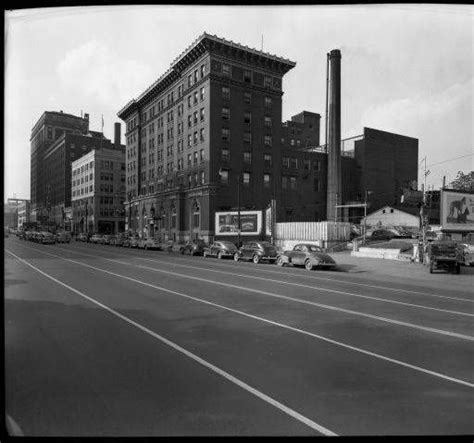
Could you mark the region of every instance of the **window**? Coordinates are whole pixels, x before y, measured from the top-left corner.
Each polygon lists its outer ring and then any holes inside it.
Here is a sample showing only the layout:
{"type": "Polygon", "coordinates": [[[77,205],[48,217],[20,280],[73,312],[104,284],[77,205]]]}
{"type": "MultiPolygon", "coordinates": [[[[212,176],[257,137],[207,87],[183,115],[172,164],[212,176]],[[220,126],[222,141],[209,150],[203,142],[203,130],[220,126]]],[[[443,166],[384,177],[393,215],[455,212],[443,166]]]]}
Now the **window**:
{"type": "Polygon", "coordinates": [[[251,119],[252,117],[250,112],[244,112],[244,124],[251,124],[251,119]]]}
{"type": "Polygon", "coordinates": [[[192,162],[192,155],[190,154],[188,154],[187,158],[187,162],[188,166],[191,166],[192,162]]]}
{"type": "Polygon", "coordinates": [[[200,131],[200,141],[203,142],[204,140],[204,128],[201,128],[200,131]]]}
{"type": "Polygon", "coordinates": [[[192,117],[190,114],[188,117],[188,128],[192,127],[192,117]]]}
{"type": "Polygon", "coordinates": [[[193,155],[193,161],[194,159],[193,164],[196,165],[197,165],[198,161],[198,152],[194,152],[193,155]]]}
{"type": "Polygon", "coordinates": [[[193,139],[195,145],[196,144],[198,143],[198,133],[196,130],[193,135],[193,139]]]}
{"type": "Polygon", "coordinates": [[[203,101],[205,97],[205,88],[203,87],[201,87],[200,92],[200,100],[203,101]]]}
{"type": "Polygon", "coordinates": [[[221,151],[221,157],[222,161],[226,161],[226,162],[230,160],[230,150],[227,148],[222,148],[221,151]]]}
{"type": "Polygon", "coordinates": [[[229,141],[230,137],[230,130],[227,128],[222,128],[222,140],[229,141]]]}
{"type": "Polygon", "coordinates": [[[272,156],[269,154],[265,154],[264,156],[264,160],[265,166],[271,166],[272,164],[272,156]]]}
{"type": "Polygon", "coordinates": [[[191,87],[192,83],[192,75],[190,75],[192,74],[188,75],[188,87],[191,87]]]}
{"type": "Polygon", "coordinates": [[[250,92],[244,92],[244,103],[247,104],[251,104],[252,98],[252,96],[250,92]]]}
{"type": "Polygon", "coordinates": [[[270,116],[265,116],[264,119],[264,126],[269,127],[273,126],[272,125],[272,120],[270,116]]]}
{"type": "Polygon", "coordinates": [[[196,205],[195,209],[194,207],[193,218],[193,224],[194,228],[199,228],[200,224],[200,210],[199,206],[196,205]]]}
{"type": "Polygon", "coordinates": [[[205,68],[206,68],[204,64],[203,65],[202,64],[200,68],[201,72],[201,78],[203,78],[205,74],[205,68]]]}
{"type": "Polygon", "coordinates": [[[189,148],[192,144],[192,136],[190,133],[188,136],[188,142],[187,144],[189,148]]]}
{"type": "Polygon", "coordinates": [[[193,114],[193,123],[196,125],[198,122],[198,111],[195,111],[193,114]]]}
{"type": "Polygon", "coordinates": [[[230,66],[226,64],[223,64],[222,67],[222,74],[227,77],[231,76],[230,75],[230,66]]]}
{"type": "Polygon", "coordinates": [[[296,158],[291,158],[291,168],[296,169],[298,168],[298,159],[296,158]]]}
{"type": "Polygon", "coordinates": [[[289,157],[283,157],[282,162],[282,166],[285,168],[289,168],[290,166],[290,161],[289,157]]]}
{"type": "Polygon", "coordinates": [[[227,107],[223,107],[222,109],[221,116],[222,114],[222,119],[227,120],[229,120],[230,116],[230,109],[227,107]]]}
{"type": "Polygon", "coordinates": [[[252,160],[252,153],[250,152],[244,152],[243,155],[243,162],[246,164],[251,164],[252,160]]]}
{"type": "Polygon", "coordinates": [[[194,70],[194,82],[195,84],[198,80],[198,70],[196,70],[198,69],[194,70]]]}
{"type": "Polygon", "coordinates": [[[250,83],[251,81],[251,71],[249,70],[244,70],[243,76],[244,80],[244,82],[250,83]]]}
{"type": "Polygon", "coordinates": [[[288,189],[288,177],[284,176],[282,176],[282,189],[288,189]]]}
{"type": "Polygon", "coordinates": [[[246,131],[245,133],[244,131],[244,136],[243,138],[245,143],[251,143],[252,141],[252,136],[251,132],[246,131]]]}
{"type": "Polygon", "coordinates": [[[267,87],[271,87],[272,85],[272,78],[268,76],[264,76],[264,86],[267,87]]]}
{"type": "Polygon", "coordinates": [[[295,145],[295,140],[293,139],[290,140],[290,145],[293,146],[295,145]]]}
{"type": "Polygon", "coordinates": [[[204,149],[201,149],[200,152],[200,162],[203,162],[204,160],[204,149]]]}
{"type": "Polygon", "coordinates": [[[290,176],[290,188],[293,190],[297,189],[297,181],[296,177],[292,176],[291,178],[290,176]]]}
{"type": "Polygon", "coordinates": [[[321,169],[321,162],[318,160],[313,163],[313,169],[316,171],[320,171],[321,169]]]}
{"type": "Polygon", "coordinates": [[[195,91],[194,94],[194,104],[197,104],[198,102],[198,91],[195,91]]]}
{"type": "Polygon", "coordinates": [[[267,146],[272,146],[272,137],[269,135],[265,135],[264,138],[264,144],[267,146]]]}
{"type": "Polygon", "coordinates": [[[265,97],[264,100],[264,106],[268,108],[272,107],[272,98],[270,97],[265,97]]]}
{"type": "Polygon", "coordinates": [[[228,184],[229,172],[228,170],[222,170],[222,168],[219,172],[220,177],[222,185],[223,184],[228,184]]]}
{"type": "Polygon", "coordinates": [[[201,171],[200,176],[200,183],[202,186],[205,182],[205,172],[203,171],[201,171]]]}
{"type": "Polygon", "coordinates": [[[190,94],[187,99],[188,104],[188,108],[192,107],[191,106],[191,101],[192,97],[190,94]]]}
{"type": "Polygon", "coordinates": [[[244,186],[249,186],[250,184],[250,173],[248,172],[244,172],[242,176],[242,182],[244,186]]]}
{"type": "Polygon", "coordinates": [[[321,189],[320,180],[316,178],[315,178],[313,182],[313,190],[317,192],[321,191],[321,189]]]}
{"type": "Polygon", "coordinates": [[[222,98],[225,100],[229,100],[230,98],[230,88],[228,87],[223,86],[222,89],[222,98]]]}
{"type": "Polygon", "coordinates": [[[263,176],[264,182],[264,187],[266,188],[270,188],[271,179],[271,175],[267,173],[266,172],[263,176]]]}
{"type": "Polygon", "coordinates": [[[206,109],[202,108],[200,110],[200,121],[204,121],[205,115],[205,110],[206,109]]]}

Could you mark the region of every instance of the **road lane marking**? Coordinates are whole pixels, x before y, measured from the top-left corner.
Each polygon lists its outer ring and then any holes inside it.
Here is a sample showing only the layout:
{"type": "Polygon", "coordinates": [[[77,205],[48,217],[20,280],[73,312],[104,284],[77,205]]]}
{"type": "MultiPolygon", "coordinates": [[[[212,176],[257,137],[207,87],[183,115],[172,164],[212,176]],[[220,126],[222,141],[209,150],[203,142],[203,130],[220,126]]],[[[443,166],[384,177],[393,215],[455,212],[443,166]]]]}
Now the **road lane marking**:
{"type": "MultiPolygon", "coordinates": [[[[86,267],[131,281],[161,291],[199,302],[208,305],[215,307],[266,323],[308,336],[366,355],[427,374],[472,388],[474,388],[474,384],[463,380],[452,377],[414,365],[353,346],[307,331],[244,312],[202,299],[148,283],[129,277],[73,260],[63,258],[54,254],[43,252],[45,254],[57,257],[63,260],[69,261],[77,264],[86,267]]],[[[37,250],[36,248],[27,248],[37,250]]]]}
{"type": "Polygon", "coordinates": [[[311,428],[327,436],[337,436],[334,432],[315,422],[251,386],[195,354],[178,345],[137,322],[89,296],[50,275],[8,250],[5,250],[19,261],[30,267],[44,276],[94,304],[102,308],[117,317],[181,353],[236,385],[283,412],[289,416],[301,422],[311,428]]]}
{"type": "MultiPolygon", "coordinates": [[[[302,277],[314,280],[321,280],[338,283],[361,286],[371,288],[402,292],[410,294],[417,294],[425,296],[446,299],[472,303],[474,303],[474,300],[458,297],[454,297],[435,294],[431,294],[419,291],[416,291],[393,287],[388,287],[376,285],[364,284],[362,283],[344,280],[338,280],[306,273],[302,277]]],[[[276,271],[268,269],[263,269],[263,267],[252,267],[253,270],[258,271],[282,275],[281,271],[276,271]]],[[[223,268],[230,269],[234,268],[235,264],[229,265],[221,261],[214,261],[214,265],[220,266],[223,268]]],[[[160,263],[169,263],[170,256],[168,254],[165,261],[164,257],[160,260],[153,260],[160,263]]],[[[152,260],[145,257],[137,256],[132,256],[136,258],[146,260],[152,260]]],[[[174,261],[172,262],[178,266],[189,266],[187,265],[183,265],[174,261]]],[[[201,268],[195,267],[196,269],[211,270],[210,268],[201,268]]],[[[102,252],[112,254],[114,252],[102,250],[102,252]]],[[[298,275],[286,274],[298,277],[298,275]]],[[[240,264],[245,264],[241,260],[240,264]]],[[[59,248],[60,249],[65,250],[67,249],[59,248]]],[[[81,246],[77,247],[81,249],[81,246]]],[[[193,267],[191,264],[189,267],[193,267]]],[[[66,250],[71,251],[71,249],[66,250]]]]}

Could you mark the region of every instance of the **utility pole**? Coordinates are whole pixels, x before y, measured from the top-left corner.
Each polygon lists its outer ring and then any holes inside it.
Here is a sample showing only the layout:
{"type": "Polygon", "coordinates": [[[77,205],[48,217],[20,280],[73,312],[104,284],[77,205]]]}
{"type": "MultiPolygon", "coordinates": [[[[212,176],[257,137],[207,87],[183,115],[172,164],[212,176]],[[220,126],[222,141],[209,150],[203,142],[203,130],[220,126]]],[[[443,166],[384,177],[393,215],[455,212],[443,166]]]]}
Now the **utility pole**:
{"type": "Polygon", "coordinates": [[[420,262],[424,264],[424,252],[426,245],[426,239],[427,221],[426,212],[427,194],[427,190],[426,179],[430,172],[427,168],[427,157],[425,156],[423,160],[424,164],[424,182],[422,186],[423,195],[421,208],[420,209],[420,214],[422,226],[422,250],[420,254],[420,262]]]}
{"type": "Polygon", "coordinates": [[[237,182],[238,181],[237,186],[238,214],[238,246],[236,246],[240,248],[241,236],[241,212],[240,205],[241,207],[240,198],[240,187],[241,175],[239,171],[237,178],[237,182]]]}

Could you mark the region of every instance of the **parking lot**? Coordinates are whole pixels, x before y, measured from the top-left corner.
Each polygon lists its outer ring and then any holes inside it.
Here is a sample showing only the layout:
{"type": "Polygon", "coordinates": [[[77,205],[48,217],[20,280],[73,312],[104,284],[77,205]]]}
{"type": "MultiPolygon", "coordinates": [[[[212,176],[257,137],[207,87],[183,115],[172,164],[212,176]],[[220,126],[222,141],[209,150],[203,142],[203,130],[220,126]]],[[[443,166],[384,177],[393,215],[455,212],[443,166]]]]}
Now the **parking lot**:
{"type": "Polygon", "coordinates": [[[169,436],[183,435],[472,435],[474,375],[472,371],[473,341],[473,268],[463,267],[461,274],[430,274],[421,264],[352,257],[347,252],[331,254],[338,266],[328,271],[207,257],[192,257],[174,252],[146,250],[76,242],[52,245],[27,242],[11,237],[5,240],[6,300],[6,410],[16,430],[23,435],[169,436]]]}

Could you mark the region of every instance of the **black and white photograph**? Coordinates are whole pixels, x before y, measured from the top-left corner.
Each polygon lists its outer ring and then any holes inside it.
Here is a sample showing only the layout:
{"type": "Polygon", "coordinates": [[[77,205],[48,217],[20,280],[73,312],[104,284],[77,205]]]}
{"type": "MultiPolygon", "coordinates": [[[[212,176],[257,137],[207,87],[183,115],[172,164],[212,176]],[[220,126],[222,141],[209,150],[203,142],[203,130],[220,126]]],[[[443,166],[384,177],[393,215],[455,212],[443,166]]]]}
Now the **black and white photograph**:
{"type": "Polygon", "coordinates": [[[474,224],[473,72],[474,6],[467,4],[127,4],[65,5],[4,8],[4,414],[1,441],[23,438],[316,437],[413,437],[474,439],[474,224]]]}

